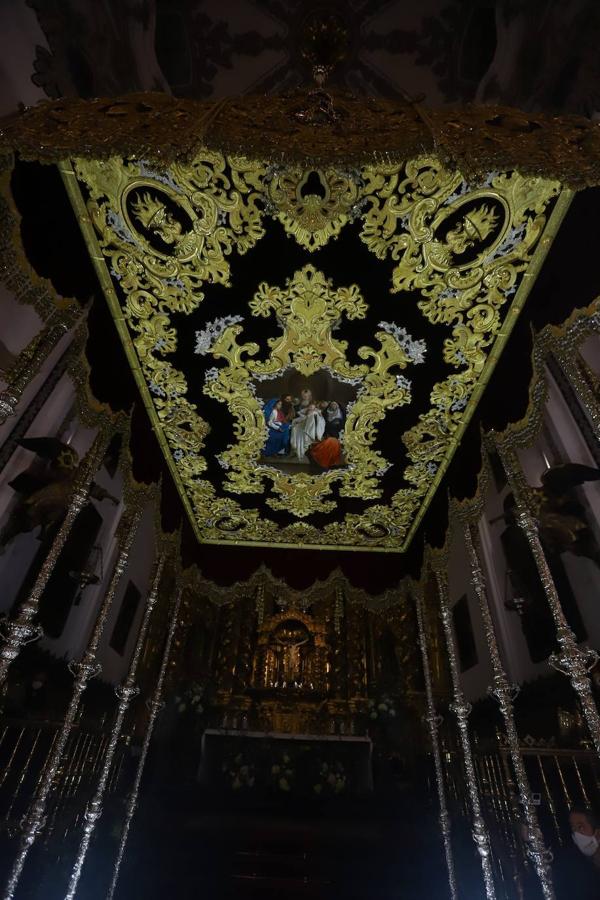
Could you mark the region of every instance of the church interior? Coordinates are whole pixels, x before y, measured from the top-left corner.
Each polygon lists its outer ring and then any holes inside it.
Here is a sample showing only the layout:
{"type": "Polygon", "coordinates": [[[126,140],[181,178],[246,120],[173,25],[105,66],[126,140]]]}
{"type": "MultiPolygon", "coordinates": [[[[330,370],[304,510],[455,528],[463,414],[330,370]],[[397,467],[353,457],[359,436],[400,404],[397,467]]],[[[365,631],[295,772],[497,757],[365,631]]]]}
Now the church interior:
{"type": "Polygon", "coordinates": [[[0,4],[0,879],[4,900],[237,900],[422,900],[584,900],[600,896],[600,281],[595,265],[600,255],[600,8],[589,0],[422,0],[318,0],[14,0],[0,4]]]}

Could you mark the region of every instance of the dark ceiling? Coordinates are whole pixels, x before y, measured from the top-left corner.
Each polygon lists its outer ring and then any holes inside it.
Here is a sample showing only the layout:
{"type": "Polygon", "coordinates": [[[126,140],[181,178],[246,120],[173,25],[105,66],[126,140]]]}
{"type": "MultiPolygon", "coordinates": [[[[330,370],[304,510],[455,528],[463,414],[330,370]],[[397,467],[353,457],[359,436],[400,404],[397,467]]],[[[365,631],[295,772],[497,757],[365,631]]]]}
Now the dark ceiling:
{"type": "Polygon", "coordinates": [[[332,65],[332,83],[363,94],[423,96],[428,105],[456,102],[502,103],[529,110],[561,111],[589,115],[600,108],[600,66],[597,48],[600,35],[600,6],[593,0],[527,0],[426,0],[416,5],[400,0],[237,0],[222,5],[214,0],[123,0],[84,4],[71,0],[27,0],[36,27],[30,24],[23,36],[29,43],[33,81],[49,96],[116,96],[135,90],[164,90],[179,96],[204,98],[251,92],[281,92],[308,81],[314,60],[332,65]],[[41,36],[36,46],[34,38],[36,28],[41,36]]]}
{"type": "MultiPolygon", "coordinates": [[[[155,0],[83,5],[70,1],[27,0],[48,45],[30,45],[32,80],[49,96],[114,96],[137,90],[165,90],[180,96],[209,97],[253,91],[277,92],[308,81],[314,58],[333,64],[331,81],[364,94],[425,96],[432,105],[455,101],[500,102],[528,109],[591,114],[600,107],[600,66],[597,50],[600,28],[600,5],[582,0],[563,3],[478,0],[433,0],[417,5],[381,0],[305,3],[295,0],[240,0],[225,21],[219,4],[194,0],[155,0]]],[[[572,309],[590,304],[598,290],[593,260],[600,258],[600,229],[594,226],[599,197],[596,188],[576,196],[475,415],[409,553],[368,558],[363,554],[210,547],[199,546],[183,515],[185,561],[198,561],[206,577],[224,584],[244,578],[262,562],[295,587],[304,587],[341,565],[352,582],[374,592],[394,584],[407,572],[416,573],[424,539],[440,545],[446,528],[447,490],[460,497],[472,495],[480,462],[479,427],[500,429],[524,415],[531,368],[532,328],[563,321],[572,309]]],[[[51,279],[58,293],[76,297],[89,308],[90,385],[96,396],[116,409],[132,410],[132,448],[135,476],[144,482],[163,477],[163,526],[173,530],[183,518],[180,502],[156,443],[58,173],[54,168],[18,161],[12,182],[16,201],[23,218],[22,235],[26,253],[37,273],[51,279]]]]}

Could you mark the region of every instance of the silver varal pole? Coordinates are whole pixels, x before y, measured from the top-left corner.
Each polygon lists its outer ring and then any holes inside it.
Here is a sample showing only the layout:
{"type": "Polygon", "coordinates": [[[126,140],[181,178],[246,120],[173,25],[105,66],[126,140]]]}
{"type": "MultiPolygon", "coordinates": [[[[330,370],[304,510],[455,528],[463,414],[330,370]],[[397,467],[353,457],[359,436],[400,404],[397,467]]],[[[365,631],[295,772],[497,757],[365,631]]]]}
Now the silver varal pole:
{"type": "Polygon", "coordinates": [[[132,789],[129,796],[126,814],[114,867],[112,880],[105,900],[113,900],[115,893],[130,828],[137,806],[140,785],[151,740],[157,716],[162,706],[162,696],[165,677],[170,657],[171,647],[177,624],[177,620],[182,596],[183,588],[179,585],[173,606],[171,619],[163,653],[162,662],[152,698],[149,706],[150,712],[144,740],[132,789]]]}
{"type": "Polygon", "coordinates": [[[488,832],[483,818],[468,728],[468,717],[471,711],[471,705],[467,702],[461,687],[452,629],[451,616],[448,600],[448,591],[446,577],[438,568],[435,572],[438,588],[441,608],[440,612],[445,636],[453,691],[453,702],[451,707],[456,717],[463,756],[467,788],[471,809],[473,829],[472,835],[479,852],[487,900],[495,900],[496,895],[492,870],[490,841],[488,832]]]}
{"type": "Polygon", "coordinates": [[[427,704],[427,714],[425,718],[428,726],[431,740],[434,765],[440,812],[439,818],[445,854],[451,900],[457,900],[458,896],[452,848],[450,819],[447,806],[443,770],[439,740],[439,727],[441,720],[436,713],[433,694],[424,623],[422,597],[418,596],[416,602],[416,612],[419,642],[420,646],[427,704]]]}
{"type": "Polygon", "coordinates": [[[41,371],[42,366],[61,339],[76,322],[79,313],[78,305],[74,304],[75,309],[60,310],[56,308],[45,322],[41,330],[19,354],[6,375],[8,383],[5,389],[0,392],[0,426],[9,418],[15,415],[19,400],[32,379],[41,371]]]}
{"type": "Polygon", "coordinates": [[[38,612],[40,600],[77,517],[88,501],[90,486],[110,439],[110,434],[100,431],[83,461],[80,472],[76,478],[68,510],[47,554],[27,599],[20,606],[15,617],[8,620],[2,629],[0,651],[0,685],[5,681],[10,666],[20,652],[24,645],[41,636],[41,629],[32,623],[38,612]]]}
{"type": "Polygon", "coordinates": [[[122,576],[126,568],[130,551],[142,513],[141,508],[137,508],[132,514],[127,516],[118,530],[119,552],[107,591],[103,599],[92,634],[82,658],[79,662],[70,664],[70,668],[75,677],[70,702],[50,754],[44,766],[43,775],[39,783],[31,804],[23,820],[21,842],[3,896],[4,900],[12,900],[17,887],[30,849],[44,826],[46,803],[53,786],[67,742],[80,707],[81,699],[89,680],[99,672],[100,668],[96,659],[96,653],[111,605],[122,576]]]}
{"type": "Polygon", "coordinates": [[[598,661],[598,654],[591,648],[579,649],[574,633],[567,623],[556,587],[539,537],[537,524],[521,494],[517,466],[510,452],[497,445],[516,504],[518,523],[526,535],[555,624],[559,652],[551,655],[548,661],[555,669],[568,676],[575,691],[578,695],[584,717],[597,753],[600,754],[600,717],[592,691],[592,685],[589,673],[598,661]]]}
{"type": "Polygon", "coordinates": [[[99,777],[94,795],[87,808],[83,818],[82,837],[76,858],[72,870],[65,900],[73,900],[96,824],[102,813],[102,802],[108,782],[117,746],[120,738],[125,717],[132,699],[139,692],[135,682],[138,667],[146,636],[152,611],[156,605],[160,583],[165,562],[164,553],[158,561],[143,617],[128,672],[123,684],[116,689],[119,700],[108,743],[105,749],[99,777]]]}
{"type": "Polygon", "coordinates": [[[539,879],[543,895],[546,900],[554,900],[555,896],[550,866],[552,855],[544,845],[542,833],[540,829],[522,754],[514,716],[513,701],[518,691],[517,687],[509,683],[501,658],[488,602],[484,576],[480,560],[479,541],[472,524],[464,523],[464,538],[471,570],[472,582],[478,601],[491,660],[493,676],[493,683],[489,690],[498,702],[504,723],[519,796],[527,829],[528,854],[532,861],[539,879]]]}

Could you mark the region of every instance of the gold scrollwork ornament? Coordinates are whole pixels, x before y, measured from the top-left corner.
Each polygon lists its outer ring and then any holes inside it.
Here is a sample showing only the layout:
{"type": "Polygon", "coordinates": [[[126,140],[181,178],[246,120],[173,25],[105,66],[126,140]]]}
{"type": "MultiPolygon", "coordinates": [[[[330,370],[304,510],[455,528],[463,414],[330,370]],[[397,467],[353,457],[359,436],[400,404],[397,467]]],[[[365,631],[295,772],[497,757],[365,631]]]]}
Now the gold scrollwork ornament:
{"type": "Polygon", "coordinates": [[[267,499],[268,505],[301,518],[315,513],[333,510],[335,503],[324,499],[335,482],[339,482],[342,496],[372,499],[381,496],[380,481],[389,464],[373,446],[378,424],[390,410],[410,402],[410,383],[396,371],[403,370],[413,361],[402,341],[393,331],[377,331],[374,336],[381,346],[376,350],[366,345],[358,349],[358,356],[372,364],[350,364],[346,358],[347,343],[333,337],[332,332],[344,314],[351,318],[364,318],[366,305],[356,285],[335,289],[322,273],[310,265],[295,273],[283,289],[261,284],[249,307],[255,317],[275,313],[283,335],[269,340],[270,352],[266,360],[255,359],[260,349],[256,343],[238,344],[244,326],[238,323],[225,327],[209,351],[216,362],[223,359],[227,365],[212,369],[203,389],[205,394],[227,404],[235,420],[234,429],[237,441],[219,456],[226,471],[224,486],[235,493],[264,492],[264,478],[271,480],[275,496],[267,499]],[[344,453],[349,466],[313,475],[306,473],[287,475],[271,466],[260,463],[260,455],[266,439],[267,431],[261,402],[255,395],[256,378],[283,374],[289,367],[309,376],[325,368],[333,375],[359,385],[357,397],[348,414],[344,434],[344,453]]]}

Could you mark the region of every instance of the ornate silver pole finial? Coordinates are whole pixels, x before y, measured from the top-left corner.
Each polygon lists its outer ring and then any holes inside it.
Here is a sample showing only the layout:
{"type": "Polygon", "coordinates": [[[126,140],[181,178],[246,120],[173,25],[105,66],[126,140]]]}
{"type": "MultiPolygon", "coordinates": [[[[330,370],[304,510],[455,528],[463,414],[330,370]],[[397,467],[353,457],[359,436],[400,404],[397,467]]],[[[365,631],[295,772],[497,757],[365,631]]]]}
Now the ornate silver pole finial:
{"type": "Polygon", "coordinates": [[[456,717],[463,756],[467,788],[471,809],[473,830],[472,835],[480,856],[486,896],[487,900],[495,900],[496,895],[492,870],[490,840],[483,816],[479,794],[468,727],[468,717],[471,711],[471,705],[467,702],[461,687],[457,660],[452,631],[451,615],[448,600],[448,589],[446,577],[438,568],[435,572],[440,601],[440,613],[446,642],[450,672],[453,690],[453,701],[451,708],[456,717]]]}
{"type": "Polygon", "coordinates": [[[428,655],[423,612],[423,600],[421,595],[416,597],[416,612],[419,642],[421,653],[427,705],[427,714],[425,718],[428,726],[431,740],[434,765],[440,812],[439,819],[448,873],[448,877],[451,900],[457,900],[458,896],[452,848],[450,818],[448,813],[438,729],[442,719],[436,713],[428,655]]]}
{"type": "Polygon", "coordinates": [[[82,696],[90,679],[101,670],[96,658],[97,650],[110,608],[123,573],[126,569],[129,552],[134,540],[143,509],[137,508],[131,515],[126,517],[118,531],[121,544],[116,562],[107,591],[100,607],[94,628],[81,661],[70,663],[69,668],[75,677],[70,701],[62,723],[43,768],[43,773],[30,806],[24,817],[22,825],[23,832],[19,848],[5,889],[4,900],[12,900],[23,870],[29,851],[43,827],[46,803],[55,781],[66,745],[80,707],[82,696]]]}
{"type": "Polygon", "coordinates": [[[139,691],[135,682],[138,667],[146,636],[152,611],[155,607],[166,557],[162,554],[157,563],[150,592],[148,596],[146,606],[131,659],[128,672],[123,684],[115,689],[119,700],[110,735],[104,754],[99,777],[94,795],[88,806],[83,818],[82,837],[76,858],[72,869],[65,900],[72,900],[75,896],[95,826],[102,812],[102,803],[110,775],[115,754],[120,738],[125,717],[132,699],[139,691]]]}
{"type": "Polygon", "coordinates": [[[471,570],[472,583],[480,609],[492,666],[493,682],[488,691],[497,699],[503,718],[520,801],[522,806],[527,832],[527,842],[528,854],[532,861],[539,879],[545,900],[554,900],[555,896],[550,866],[552,854],[544,845],[542,833],[539,826],[523,758],[521,753],[519,739],[514,716],[513,701],[518,689],[508,681],[502,662],[488,602],[484,576],[480,560],[479,542],[472,526],[468,522],[464,524],[464,538],[471,570]]]}
{"type": "Polygon", "coordinates": [[[8,419],[16,414],[17,405],[20,395],[14,388],[9,386],[0,392],[0,425],[4,424],[8,419]]]}
{"type": "Polygon", "coordinates": [[[526,536],[555,623],[559,652],[551,655],[548,661],[555,669],[568,676],[575,691],[578,695],[585,720],[596,752],[600,754],[600,717],[592,691],[592,685],[589,673],[598,661],[598,654],[591,648],[582,649],[578,647],[576,638],[565,617],[557,590],[539,537],[537,523],[523,498],[521,487],[524,481],[524,475],[518,471],[518,464],[511,453],[498,442],[497,447],[515,500],[517,511],[516,519],[526,536]]]}
{"type": "Polygon", "coordinates": [[[53,571],[60,554],[70,534],[73,525],[80,512],[88,501],[90,486],[110,439],[110,433],[100,431],[81,465],[81,471],[76,479],[70,505],[65,517],[43,563],[28,597],[20,606],[15,616],[7,621],[0,636],[0,685],[5,681],[9,668],[25,644],[40,637],[42,632],[33,622],[38,610],[39,602],[53,571]]]}
{"type": "Polygon", "coordinates": [[[44,324],[42,328],[19,354],[6,375],[7,386],[0,394],[0,425],[4,424],[7,419],[15,415],[19,399],[32,379],[40,370],[44,362],[60,340],[75,323],[77,316],[82,314],[80,308],[76,303],[74,308],[63,310],[55,309],[44,324]]]}
{"type": "Polygon", "coordinates": [[[113,900],[115,893],[130,828],[137,806],[137,800],[146,760],[157,716],[162,706],[162,696],[165,677],[170,657],[172,643],[178,620],[178,615],[183,591],[183,587],[179,584],[173,605],[170,622],[159,673],[149,708],[150,711],[142,748],[131,792],[129,796],[127,809],[120,839],[119,847],[113,870],[113,875],[109,889],[106,896],[106,900],[113,900]]]}

